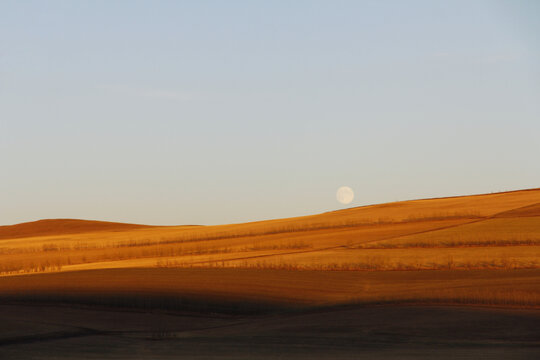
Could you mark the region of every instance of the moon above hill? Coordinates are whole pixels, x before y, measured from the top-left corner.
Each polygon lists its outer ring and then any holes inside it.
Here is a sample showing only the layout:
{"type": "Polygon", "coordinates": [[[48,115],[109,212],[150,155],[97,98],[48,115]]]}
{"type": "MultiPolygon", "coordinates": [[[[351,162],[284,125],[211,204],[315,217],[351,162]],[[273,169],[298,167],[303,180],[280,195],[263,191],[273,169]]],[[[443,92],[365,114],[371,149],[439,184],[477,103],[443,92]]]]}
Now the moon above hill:
{"type": "Polygon", "coordinates": [[[347,204],[351,203],[354,198],[354,193],[352,189],[350,187],[346,186],[342,186],[337,190],[336,197],[339,202],[343,204],[347,204]]]}

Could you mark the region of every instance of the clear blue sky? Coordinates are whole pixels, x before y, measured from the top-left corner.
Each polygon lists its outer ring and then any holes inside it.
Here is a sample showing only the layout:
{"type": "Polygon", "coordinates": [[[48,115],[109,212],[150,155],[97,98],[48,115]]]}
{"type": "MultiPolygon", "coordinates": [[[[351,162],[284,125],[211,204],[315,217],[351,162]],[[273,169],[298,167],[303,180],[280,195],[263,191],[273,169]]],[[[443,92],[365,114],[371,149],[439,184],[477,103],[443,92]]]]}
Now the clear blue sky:
{"type": "Polygon", "coordinates": [[[343,207],[335,199],[336,188],[346,184],[356,192],[352,206],[426,197],[479,193],[540,186],[540,1],[30,1],[0,1],[0,225],[47,218],[80,218],[155,224],[216,224],[311,214],[343,207]]]}

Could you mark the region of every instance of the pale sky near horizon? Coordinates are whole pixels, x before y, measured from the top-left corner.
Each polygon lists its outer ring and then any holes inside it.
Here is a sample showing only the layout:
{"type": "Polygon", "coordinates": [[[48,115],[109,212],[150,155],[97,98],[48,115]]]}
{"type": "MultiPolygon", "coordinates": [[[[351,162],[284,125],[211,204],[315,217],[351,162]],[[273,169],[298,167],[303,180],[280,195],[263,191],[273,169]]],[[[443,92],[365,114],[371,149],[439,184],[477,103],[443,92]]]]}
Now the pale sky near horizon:
{"type": "Polygon", "coordinates": [[[77,218],[152,224],[218,224],[313,214],[336,209],[391,201],[540,187],[540,1],[335,1],[0,1],[0,225],[49,218],[77,218]],[[355,191],[354,202],[344,206],[336,200],[336,189],[347,185],[355,191]]]}

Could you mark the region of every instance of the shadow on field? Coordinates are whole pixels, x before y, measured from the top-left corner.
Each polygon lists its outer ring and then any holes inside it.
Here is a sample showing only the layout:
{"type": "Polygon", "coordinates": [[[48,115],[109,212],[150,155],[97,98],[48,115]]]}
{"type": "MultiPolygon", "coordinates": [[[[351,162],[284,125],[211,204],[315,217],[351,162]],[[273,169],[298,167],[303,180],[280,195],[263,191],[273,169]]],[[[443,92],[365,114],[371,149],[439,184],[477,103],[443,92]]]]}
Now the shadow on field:
{"type": "Polygon", "coordinates": [[[73,358],[112,359],[167,359],[171,358],[194,359],[272,359],[276,358],[299,359],[475,359],[483,357],[493,359],[535,359],[540,357],[540,310],[436,306],[410,306],[400,305],[370,306],[352,305],[339,307],[298,310],[270,308],[248,313],[235,311],[241,306],[228,307],[228,313],[198,312],[168,312],[160,310],[112,308],[28,302],[24,304],[0,304],[0,353],[8,359],[69,359],[73,358]]]}

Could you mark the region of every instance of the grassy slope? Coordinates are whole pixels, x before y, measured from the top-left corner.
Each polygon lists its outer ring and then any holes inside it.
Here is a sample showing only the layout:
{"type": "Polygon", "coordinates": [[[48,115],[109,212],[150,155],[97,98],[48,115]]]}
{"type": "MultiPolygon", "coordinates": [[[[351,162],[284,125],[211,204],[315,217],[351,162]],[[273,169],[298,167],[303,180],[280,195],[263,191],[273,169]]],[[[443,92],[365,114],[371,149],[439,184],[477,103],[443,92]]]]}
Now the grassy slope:
{"type": "Polygon", "coordinates": [[[0,226],[0,240],[7,239],[32,237],[36,234],[40,236],[73,234],[103,231],[123,231],[133,229],[146,228],[149,226],[143,225],[131,224],[112,222],[84,220],[72,219],[47,219],[12,225],[0,226]]]}
{"type": "Polygon", "coordinates": [[[303,217],[242,224],[205,227],[152,227],[103,229],[86,233],[43,232],[37,228],[25,238],[11,238],[0,241],[0,269],[4,275],[23,274],[0,277],[1,296],[62,297],[77,296],[99,302],[111,295],[136,296],[152,303],[153,299],[174,296],[239,299],[267,302],[321,304],[351,302],[412,301],[459,302],[535,306],[539,304],[540,218],[538,212],[540,189],[524,191],[438,199],[419,200],[361,207],[303,217]],[[373,271],[307,271],[314,270],[369,270],[373,271]],[[27,271],[37,271],[50,273],[24,275],[27,271]],[[195,266],[219,268],[176,269],[195,266]],[[378,270],[426,270],[422,271],[382,271],[378,270]]]}

